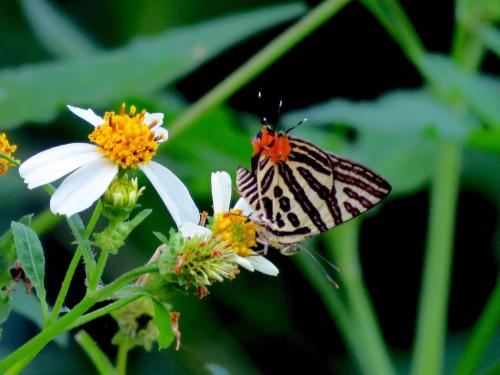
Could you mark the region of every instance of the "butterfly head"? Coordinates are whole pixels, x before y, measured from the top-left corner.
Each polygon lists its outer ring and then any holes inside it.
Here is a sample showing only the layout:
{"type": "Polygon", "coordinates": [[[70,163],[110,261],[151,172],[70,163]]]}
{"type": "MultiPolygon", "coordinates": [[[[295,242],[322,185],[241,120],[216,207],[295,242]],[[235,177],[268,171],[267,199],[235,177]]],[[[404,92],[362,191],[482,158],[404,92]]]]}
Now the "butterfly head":
{"type": "Polygon", "coordinates": [[[288,161],[288,156],[291,151],[288,135],[282,132],[277,132],[267,125],[263,124],[261,129],[257,135],[253,138],[252,143],[254,151],[253,156],[261,154],[265,157],[268,157],[275,165],[281,161],[288,161]]]}

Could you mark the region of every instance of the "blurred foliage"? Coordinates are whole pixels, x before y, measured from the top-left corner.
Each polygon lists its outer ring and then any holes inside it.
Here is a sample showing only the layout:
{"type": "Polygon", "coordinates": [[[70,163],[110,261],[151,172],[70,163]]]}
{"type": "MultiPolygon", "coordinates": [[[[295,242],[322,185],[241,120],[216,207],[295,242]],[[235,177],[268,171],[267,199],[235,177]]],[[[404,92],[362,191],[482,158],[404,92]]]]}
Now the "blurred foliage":
{"type": "MultiPolygon", "coordinates": [[[[9,129],[23,159],[49,146],[84,139],[87,130],[65,112],[65,103],[92,107],[99,111],[118,107],[123,100],[154,111],[166,112],[166,127],[190,107],[175,85],[186,76],[193,75],[216,57],[276,26],[293,20],[306,10],[303,4],[284,4],[255,9],[259,5],[272,2],[242,0],[230,2],[219,0],[208,3],[201,1],[179,2],[153,1],[138,7],[136,1],[78,2],[24,0],[0,2],[0,42],[5,48],[0,60],[0,131],[9,129]]],[[[475,73],[445,55],[425,53],[417,58],[424,75],[432,84],[416,88],[398,88],[382,94],[373,100],[355,101],[343,98],[335,98],[287,113],[280,122],[289,126],[306,117],[308,122],[294,131],[296,135],[368,165],[386,177],[394,187],[393,200],[420,192],[427,188],[435,172],[438,147],[445,142],[465,147],[462,177],[465,186],[487,197],[500,211],[500,78],[492,73],[475,73]]],[[[133,352],[130,362],[130,374],[162,370],[173,373],[262,373],[264,367],[260,354],[270,361],[269,354],[261,351],[290,341],[303,357],[320,361],[316,368],[334,373],[353,373],[355,367],[335,341],[331,347],[321,348],[309,336],[315,328],[315,338],[331,339],[316,323],[307,303],[321,304],[306,297],[313,290],[322,295],[322,281],[314,280],[314,268],[307,264],[301,267],[314,289],[309,288],[298,272],[288,265],[289,260],[270,254],[282,271],[279,279],[270,280],[261,275],[242,275],[218,288],[207,303],[181,297],[176,301],[176,309],[182,311],[183,350],[154,353],[133,352]],[[295,327],[297,320],[306,326],[295,327]]],[[[226,104],[212,110],[162,146],[158,159],[170,167],[188,186],[202,209],[210,210],[210,171],[227,169],[233,176],[237,165],[249,165],[250,139],[257,129],[258,117],[240,113],[226,104]]],[[[145,207],[158,207],[118,259],[111,260],[109,275],[116,275],[146,260],[158,244],[151,231],[165,232],[171,224],[164,208],[160,207],[153,188],[149,187],[142,202],[145,207]]],[[[457,1],[459,23],[469,26],[476,38],[494,54],[499,55],[500,33],[493,23],[500,18],[499,1],[457,1]]],[[[0,181],[0,197],[13,197],[4,201],[0,215],[0,230],[7,229],[11,219],[46,206],[47,198],[43,193],[27,191],[13,170],[0,181]]],[[[42,367],[52,374],[79,363],[78,373],[88,373],[88,361],[73,343],[63,349],[51,344],[24,373],[39,373],[42,367]]],[[[58,269],[66,267],[68,235],[62,225],[49,239],[41,238],[49,243],[47,284],[49,302],[62,276],[58,269]]],[[[16,314],[6,323],[0,351],[2,356],[20,344],[36,330],[16,314]]],[[[13,310],[39,325],[42,317],[34,314],[33,299],[17,290],[13,310]]],[[[494,373],[499,351],[498,331],[480,368],[494,373]]],[[[446,361],[458,357],[464,344],[451,335],[446,361]]],[[[332,315],[343,315],[336,298],[327,293],[322,299],[332,315]]],[[[115,328],[106,327],[98,339],[106,350],[115,328]]],[[[405,352],[397,372],[406,373],[409,355],[405,352]]],[[[321,44],[317,54],[325,53],[327,46],[321,44]]],[[[320,248],[325,244],[318,240],[313,246],[320,248]]],[[[411,217],[402,219],[412,226],[411,217]]],[[[66,335],[59,342],[69,342],[66,335]]],[[[316,278],[323,275],[316,269],[316,278]]]]}

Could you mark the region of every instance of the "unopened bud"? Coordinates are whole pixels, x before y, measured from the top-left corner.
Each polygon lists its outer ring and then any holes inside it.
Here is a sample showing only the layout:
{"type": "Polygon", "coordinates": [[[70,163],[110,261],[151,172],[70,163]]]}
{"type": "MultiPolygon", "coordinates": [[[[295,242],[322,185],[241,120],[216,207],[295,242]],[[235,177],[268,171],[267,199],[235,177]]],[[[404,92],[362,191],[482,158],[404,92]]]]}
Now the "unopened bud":
{"type": "Polygon", "coordinates": [[[138,199],[141,195],[145,187],[138,188],[137,178],[129,178],[127,174],[123,174],[122,176],[117,176],[112,182],[106,191],[103,196],[103,215],[111,221],[123,221],[128,218],[132,210],[136,207],[138,199]]]}

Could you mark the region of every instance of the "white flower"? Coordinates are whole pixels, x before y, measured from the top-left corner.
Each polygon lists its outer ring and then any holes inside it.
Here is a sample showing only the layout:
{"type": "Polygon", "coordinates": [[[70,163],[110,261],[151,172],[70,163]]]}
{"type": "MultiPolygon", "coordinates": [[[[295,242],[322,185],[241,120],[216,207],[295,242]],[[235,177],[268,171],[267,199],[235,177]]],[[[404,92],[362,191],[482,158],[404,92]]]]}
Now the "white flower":
{"type": "Polygon", "coordinates": [[[70,216],[86,209],[102,196],[121,168],[140,168],[155,188],[178,226],[185,222],[198,220],[199,213],[186,187],[170,170],[151,160],[156,152],[158,144],[168,139],[168,132],[162,126],[164,114],[141,112],[137,114],[133,105],[127,115],[123,104],[119,115],[109,111],[104,117],[97,116],[91,109],[83,109],[67,105],[69,110],[92,125],[94,129],[89,138],[96,144],[86,143],[73,143],[55,147],[39,153],[25,161],[19,168],[20,175],[31,189],[53,182],[70,173],[59,186],[50,199],[50,207],[52,212],[59,214],[70,216]]]}
{"type": "MultiPolygon", "coordinates": [[[[212,173],[211,177],[212,197],[213,201],[214,217],[216,221],[214,225],[217,226],[217,217],[237,210],[241,213],[239,217],[247,217],[251,214],[252,210],[244,198],[240,198],[232,209],[230,209],[232,190],[231,176],[226,171],[212,173]]],[[[274,276],[278,275],[279,271],[276,266],[264,257],[246,248],[245,252],[250,254],[243,256],[237,255],[237,261],[239,265],[251,271],[256,270],[263,273],[274,276]]],[[[208,237],[212,235],[212,231],[205,227],[199,225],[192,221],[188,221],[183,223],[179,228],[184,237],[204,236],[208,237]]]]}

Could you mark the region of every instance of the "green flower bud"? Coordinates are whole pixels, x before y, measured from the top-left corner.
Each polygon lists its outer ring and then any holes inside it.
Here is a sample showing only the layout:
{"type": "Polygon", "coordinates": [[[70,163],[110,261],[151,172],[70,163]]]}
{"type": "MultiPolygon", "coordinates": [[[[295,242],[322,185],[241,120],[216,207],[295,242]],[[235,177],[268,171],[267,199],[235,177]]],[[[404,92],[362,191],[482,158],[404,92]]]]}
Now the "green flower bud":
{"type": "Polygon", "coordinates": [[[122,221],[127,220],[132,210],[136,207],[138,198],[140,197],[145,187],[138,188],[137,178],[129,178],[127,174],[124,174],[116,177],[114,179],[104,194],[102,199],[103,205],[103,215],[111,221],[122,221]]]}

